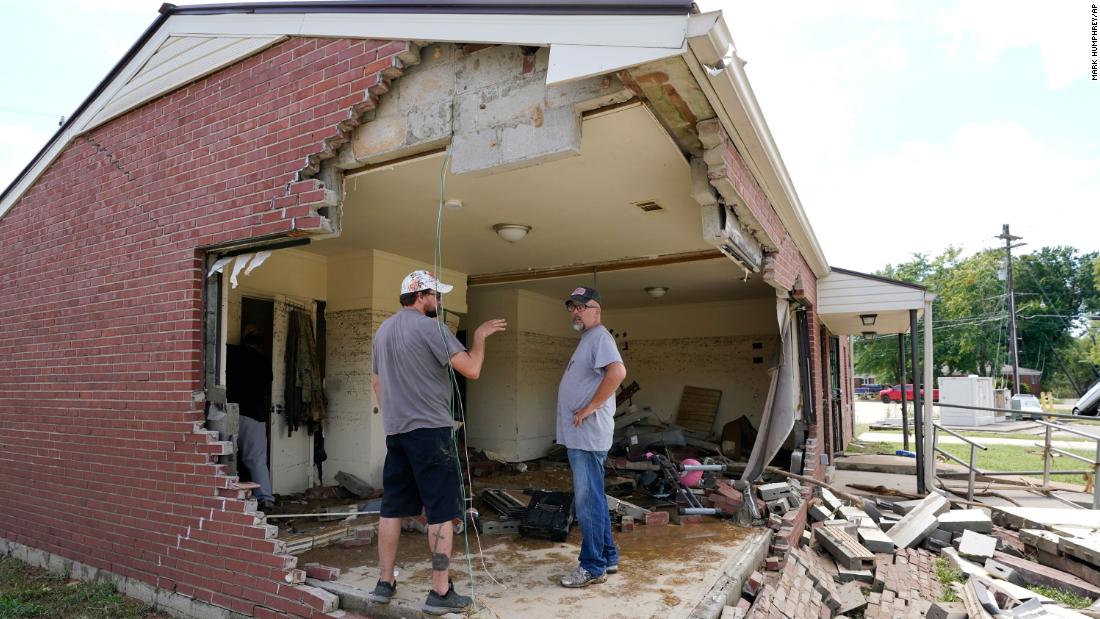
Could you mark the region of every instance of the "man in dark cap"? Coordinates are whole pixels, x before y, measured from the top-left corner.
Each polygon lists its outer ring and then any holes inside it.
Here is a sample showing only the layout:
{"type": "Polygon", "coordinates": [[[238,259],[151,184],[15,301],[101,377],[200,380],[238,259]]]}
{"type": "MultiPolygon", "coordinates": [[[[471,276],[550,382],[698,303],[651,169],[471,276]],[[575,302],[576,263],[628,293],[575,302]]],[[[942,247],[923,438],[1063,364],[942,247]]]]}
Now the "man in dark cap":
{"type": "Polygon", "coordinates": [[[578,566],[560,580],[562,586],[573,588],[583,587],[606,580],[606,573],[617,573],[619,557],[611,533],[611,525],[604,488],[604,461],[611,446],[614,428],[615,392],[626,376],[626,370],[613,337],[601,323],[601,298],[595,289],[581,286],[574,289],[565,303],[571,317],[573,328],[581,333],[580,341],[567,366],[559,386],[557,405],[557,442],[566,447],[573,478],[576,518],[583,534],[578,566]]]}

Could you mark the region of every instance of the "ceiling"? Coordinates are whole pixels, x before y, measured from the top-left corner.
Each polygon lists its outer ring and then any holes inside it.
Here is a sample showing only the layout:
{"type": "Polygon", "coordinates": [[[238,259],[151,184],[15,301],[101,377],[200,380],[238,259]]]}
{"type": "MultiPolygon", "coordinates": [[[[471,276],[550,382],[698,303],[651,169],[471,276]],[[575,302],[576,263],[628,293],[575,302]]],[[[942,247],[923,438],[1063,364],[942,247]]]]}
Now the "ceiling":
{"type": "Polygon", "coordinates": [[[641,269],[597,273],[594,284],[592,275],[566,277],[493,285],[492,288],[521,289],[553,298],[565,299],[571,290],[582,285],[595,287],[600,292],[604,307],[610,308],[645,307],[736,300],[775,296],[775,289],[764,282],[759,274],[753,274],[748,281],[743,281],[744,271],[727,258],[722,258],[686,263],[649,267],[641,269]],[[668,292],[662,298],[653,298],[643,289],[656,286],[668,287],[668,292]]]}
{"type": "MultiPolygon", "coordinates": [[[[690,196],[690,175],[687,161],[646,107],[638,105],[587,118],[583,124],[581,154],[526,168],[485,176],[447,175],[445,198],[462,200],[462,209],[445,209],[442,240],[443,264],[448,268],[473,275],[710,249],[702,239],[699,206],[690,196]],[[495,223],[518,223],[533,226],[526,238],[514,244],[501,240],[491,228],[495,223]],[[665,210],[647,214],[632,203],[647,200],[657,201],[665,210]]],[[[309,245],[309,251],[329,256],[373,248],[433,263],[440,171],[444,158],[440,153],[349,177],[342,217],[342,236],[309,245]]]]}

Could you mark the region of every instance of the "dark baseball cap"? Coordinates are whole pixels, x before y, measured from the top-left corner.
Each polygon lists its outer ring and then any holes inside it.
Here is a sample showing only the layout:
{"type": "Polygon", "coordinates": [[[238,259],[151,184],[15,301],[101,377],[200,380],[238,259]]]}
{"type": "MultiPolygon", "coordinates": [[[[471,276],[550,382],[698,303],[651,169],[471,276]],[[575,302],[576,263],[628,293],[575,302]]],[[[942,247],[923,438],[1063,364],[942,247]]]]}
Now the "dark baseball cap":
{"type": "Polygon", "coordinates": [[[598,291],[589,287],[580,286],[573,290],[569,298],[565,301],[566,305],[572,302],[588,305],[586,304],[591,300],[595,301],[602,306],[602,302],[598,291]]]}

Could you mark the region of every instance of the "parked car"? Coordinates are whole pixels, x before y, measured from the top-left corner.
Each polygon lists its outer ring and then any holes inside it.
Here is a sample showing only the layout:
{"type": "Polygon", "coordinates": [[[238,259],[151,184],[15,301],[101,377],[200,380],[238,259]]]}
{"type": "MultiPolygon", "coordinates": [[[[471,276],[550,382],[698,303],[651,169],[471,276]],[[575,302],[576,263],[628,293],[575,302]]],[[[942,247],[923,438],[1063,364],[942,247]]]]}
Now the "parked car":
{"type": "Polygon", "coordinates": [[[881,390],[889,386],[878,384],[868,384],[861,386],[855,387],[854,391],[857,398],[863,400],[872,400],[876,398],[881,390]]]}
{"type": "MultiPolygon", "coordinates": [[[[883,403],[901,402],[901,385],[892,385],[894,386],[879,391],[878,396],[883,403]]],[[[912,384],[905,385],[906,400],[911,402],[914,398],[912,384]]],[[[933,391],[933,402],[939,402],[939,391],[936,387],[933,391]]],[[[926,393],[922,386],[921,393],[922,399],[926,393]]]]}
{"type": "Polygon", "coordinates": [[[1081,398],[1079,398],[1072,411],[1073,415],[1086,415],[1097,416],[1100,412],[1100,380],[1097,380],[1085,393],[1081,398]]]}

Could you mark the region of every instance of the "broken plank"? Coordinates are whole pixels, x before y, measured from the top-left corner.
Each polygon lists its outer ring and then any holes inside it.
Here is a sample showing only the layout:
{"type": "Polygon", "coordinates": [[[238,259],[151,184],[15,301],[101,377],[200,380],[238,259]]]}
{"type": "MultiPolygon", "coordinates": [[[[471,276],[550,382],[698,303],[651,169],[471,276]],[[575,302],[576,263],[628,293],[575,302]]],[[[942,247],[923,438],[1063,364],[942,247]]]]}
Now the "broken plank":
{"type": "Polygon", "coordinates": [[[816,541],[823,547],[836,559],[838,566],[851,570],[858,570],[873,569],[874,563],[874,555],[841,527],[822,526],[816,529],[815,536],[816,541]]]}

